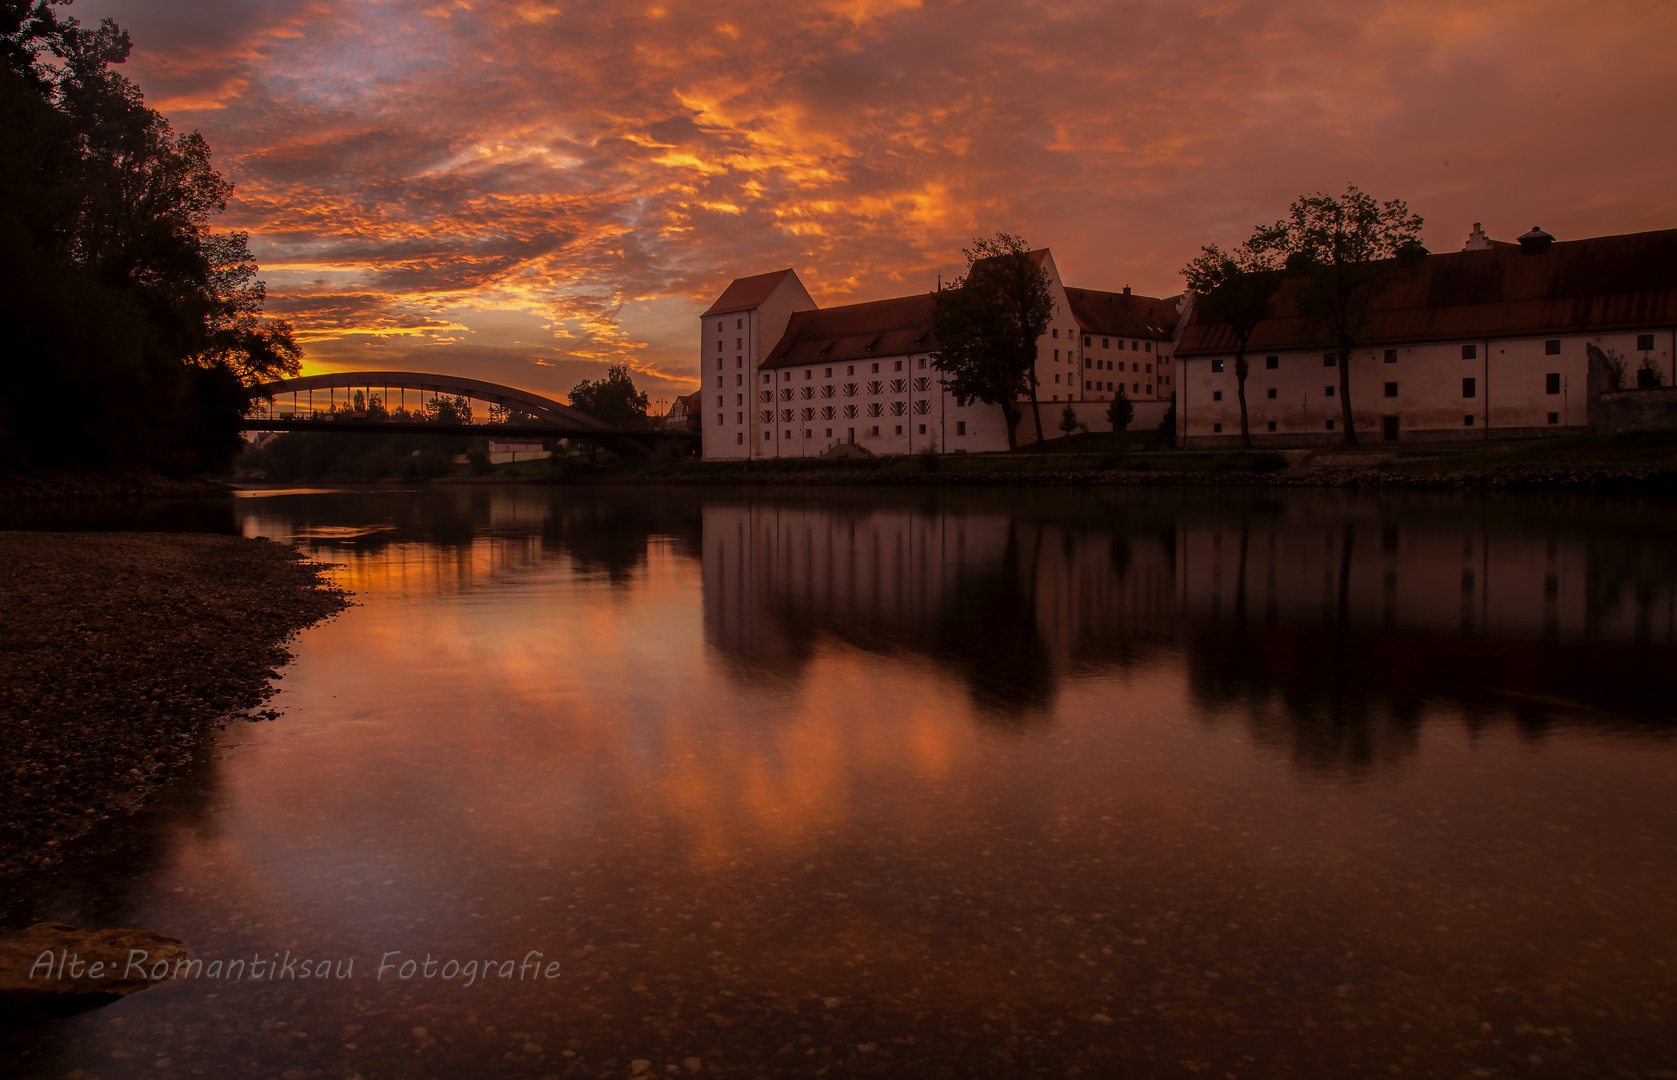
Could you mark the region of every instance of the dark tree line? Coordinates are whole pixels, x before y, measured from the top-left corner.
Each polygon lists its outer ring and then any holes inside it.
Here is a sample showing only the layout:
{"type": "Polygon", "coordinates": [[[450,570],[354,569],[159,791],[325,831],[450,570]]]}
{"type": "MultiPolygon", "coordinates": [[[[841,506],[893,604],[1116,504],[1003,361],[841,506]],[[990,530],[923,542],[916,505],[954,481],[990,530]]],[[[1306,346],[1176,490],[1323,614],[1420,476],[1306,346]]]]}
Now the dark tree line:
{"type": "Polygon", "coordinates": [[[111,69],[125,61],[132,46],[127,34],[108,19],[91,29],[57,12],[70,0],[0,0],[0,256],[0,465],[80,463],[101,467],[187,472],[223,467],[240,449],[238,422],[247,404],[246,385],[298,372],[301,354],[286,323],[262,318],[265,293],[245,233],[213,233],[209,221],[224,210],[233,187],[211,166],[209,145],[197,132],[181,134],[145,103],[136,85],[111,69]]]}

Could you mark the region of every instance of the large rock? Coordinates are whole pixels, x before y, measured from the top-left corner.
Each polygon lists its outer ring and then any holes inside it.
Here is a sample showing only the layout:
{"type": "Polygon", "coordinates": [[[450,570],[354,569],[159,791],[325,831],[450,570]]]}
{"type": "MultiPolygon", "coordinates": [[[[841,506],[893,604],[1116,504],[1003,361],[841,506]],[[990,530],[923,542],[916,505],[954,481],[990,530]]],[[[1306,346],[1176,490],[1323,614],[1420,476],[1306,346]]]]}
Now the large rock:
{"type": "Polygon", "coordinates": [[[83,931],[64,923],[39,923],[19,932],[0,936],[0,1011],[18,1014],[55,1003],[120,997],[137,992],[172,975],[178,961],[188,958],[190,950],[184,941],[143,930],[123,929],[83,931]]]}

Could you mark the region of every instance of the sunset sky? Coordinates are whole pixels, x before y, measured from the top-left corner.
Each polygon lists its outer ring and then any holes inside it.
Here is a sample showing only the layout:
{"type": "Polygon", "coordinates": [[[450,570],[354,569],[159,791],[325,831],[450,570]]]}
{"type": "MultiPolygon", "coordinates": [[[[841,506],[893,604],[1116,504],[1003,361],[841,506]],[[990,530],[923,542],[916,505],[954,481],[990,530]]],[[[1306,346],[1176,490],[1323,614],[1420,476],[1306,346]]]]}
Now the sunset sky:
{"type": "Polygon", "coordinates": [[[1006,229],[1050,248],[1073,283],[1169,296],[1182,288],[1177,271],[1206,242],[1235,243],[1302,193],[1358,186],[1422,213],[1432,250],[1458,250],[1476,220],[1501,240],[1539,224],[1562,239],[1676,226],[1677,2],[1435,0],[1170,3],[990,0],[716,0],[703,4],[533,0],[79,0],[66,11],[88,24],[111,16],[132,33],[136,51],[124,70],[177,128],[202,130],[238,193],[221,225],[250,231],[276,315],[293,320],[307,349],[306,370],[414,369],[475,376],[557,395],[623,361],[656,399],[693,388],[697,315],[732,278],[792,266],[823,306],[930,289],[963,266],[960,249],[973,235],[1006,229]]]}

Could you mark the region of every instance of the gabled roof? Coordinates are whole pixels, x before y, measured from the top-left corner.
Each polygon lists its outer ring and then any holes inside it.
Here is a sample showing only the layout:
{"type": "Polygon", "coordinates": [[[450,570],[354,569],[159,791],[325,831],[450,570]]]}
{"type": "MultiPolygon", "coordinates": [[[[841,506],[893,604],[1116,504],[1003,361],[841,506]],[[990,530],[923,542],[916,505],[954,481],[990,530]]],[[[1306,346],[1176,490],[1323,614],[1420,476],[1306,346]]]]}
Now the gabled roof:
{"type": "MultiPolygon", "coordinates": [[[[1601,331],[1662,328],[1677,325],[1677,229],[1554,242],[1544,254],[1526,255],[1518,246],[1493,242],[1490,248],[1426,256],[1416,277],[1389,290],[1375,301],[1365,343],[1371,345],[1601,331]]],[[[1310,344],[1299,335],[1304,322],[1284,289],[1275,297],[1277,316],[1257,326],[1248,350],[1297,348],[1310,344]]],[[[1177,350],[1178,356],[1232,353],[1236,343],[1228,325],[1207,321],[1197,310],[1177,350]]]]}
{"type": "Polygon", "coordinates": [[[1178,318],[1177,298],[1162,299],[1137,295],[1079,288],[1066,284],[1065,289],[1072,314],[1084,332],[1154,340],[1171,340],[1178,318]]]}
{"type": "Polygon", "coordinates": [[[705,311],[701,317],[756,308],[766,301],[786,278],[794,275],[794,270],[788,269],[734,280],[717,300],[705,311]]]}
{"type": "Polygon", "coordinates": [[[934,294],[927,293],[882,300],[793,313],[782,339],[770,350],[761,367],[768,368],[862,360],[932,351],[939,347],[931,331],[934,294]]]}

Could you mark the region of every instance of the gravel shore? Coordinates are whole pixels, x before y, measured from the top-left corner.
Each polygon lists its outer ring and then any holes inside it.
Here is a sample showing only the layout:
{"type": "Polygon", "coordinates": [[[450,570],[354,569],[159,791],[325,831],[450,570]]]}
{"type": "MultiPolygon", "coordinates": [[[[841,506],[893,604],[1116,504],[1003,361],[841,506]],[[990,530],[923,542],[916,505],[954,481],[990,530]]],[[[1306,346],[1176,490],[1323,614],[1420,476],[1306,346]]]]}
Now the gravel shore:
{"type": "Polygon", "coordinates": [[[346,594],[321,582],[320,568],[281,544],[238,537],[184,534],[0,532],[0,778],[0,913],[10,905],[18,876],[60,862],[62,846],[109,816],[130,811],[202,746],[205,730],[230,718],[261,719],[255,711],[271,694],[270,675],[290,657],[283,645],[299,631],[347,607],[346,594]]]}

